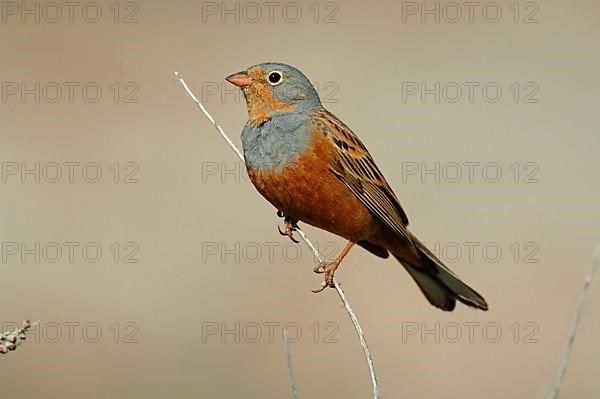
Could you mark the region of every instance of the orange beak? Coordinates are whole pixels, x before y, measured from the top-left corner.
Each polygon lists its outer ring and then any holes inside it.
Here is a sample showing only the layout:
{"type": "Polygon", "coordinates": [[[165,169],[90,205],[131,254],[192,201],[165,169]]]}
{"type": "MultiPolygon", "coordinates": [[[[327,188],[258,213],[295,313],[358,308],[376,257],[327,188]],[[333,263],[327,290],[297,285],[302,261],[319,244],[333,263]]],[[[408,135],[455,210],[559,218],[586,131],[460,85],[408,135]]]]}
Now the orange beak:
{"type": "Polygon", "coordinates": [[[241,88],[245,87],[249,85],[253,82],[251,77],[245,72],[239,72],[226,77],[225,79],[232,84],[241,88]]]}

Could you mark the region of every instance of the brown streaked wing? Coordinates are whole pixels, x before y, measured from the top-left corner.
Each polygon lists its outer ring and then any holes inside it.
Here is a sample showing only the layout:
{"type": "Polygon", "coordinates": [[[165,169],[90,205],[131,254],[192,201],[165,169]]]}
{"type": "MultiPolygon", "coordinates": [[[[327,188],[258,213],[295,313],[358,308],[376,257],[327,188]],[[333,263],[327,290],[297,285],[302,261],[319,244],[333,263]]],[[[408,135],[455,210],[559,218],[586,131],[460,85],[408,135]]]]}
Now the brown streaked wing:
{"type": "Polygon", "coordinates": [[[406,230],[409,221],[398,200],[391,188],[376,165],[372,157],[357,135],[334,115],[325,109],[318,110],[313,119],[314,127],[325,134],[331,140],[336,152],[337,165],[332,166],[332,172],[343,181],[368,209],[391,230],[411,241],[406,230]]]}

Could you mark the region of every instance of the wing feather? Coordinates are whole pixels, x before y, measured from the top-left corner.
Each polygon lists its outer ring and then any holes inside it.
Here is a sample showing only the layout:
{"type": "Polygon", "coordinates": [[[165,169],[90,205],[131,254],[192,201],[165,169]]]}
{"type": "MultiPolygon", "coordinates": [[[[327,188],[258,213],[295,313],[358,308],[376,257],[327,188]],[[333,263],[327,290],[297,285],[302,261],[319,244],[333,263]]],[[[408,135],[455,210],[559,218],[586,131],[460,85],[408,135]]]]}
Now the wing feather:
{"type": "Polygon", "coordinates": [[[376,165],[372,157],[357,135],[334,115],[324,109],[320,109],[314,117],[312,122],[316,124],[315,128],[322,132],[331,140],[336,152],[336,164],[332,168],[332,172],[347,185],[350,189],[369,210],[390,229],[396,233],[410,240],[406,227],[409,221],[393,191],[376,165]]]}

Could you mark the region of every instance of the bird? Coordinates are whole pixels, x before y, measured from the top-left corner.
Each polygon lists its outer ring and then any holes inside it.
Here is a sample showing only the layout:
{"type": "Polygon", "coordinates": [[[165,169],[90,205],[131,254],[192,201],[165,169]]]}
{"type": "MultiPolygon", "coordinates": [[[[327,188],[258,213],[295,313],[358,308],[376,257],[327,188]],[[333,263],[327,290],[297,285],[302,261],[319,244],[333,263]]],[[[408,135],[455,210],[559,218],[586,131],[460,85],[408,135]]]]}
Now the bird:
{"type": "Polygon", "coordinates": [[[331,262],[320,262],[313,271],[324,274],[324,282],[318,292],[333,285],[334,274],[345,257],[356,244],[380,258],[388,258],[390,254],[401,263],[432,305],[444,311],[454,311],[457,301],[474,308],[488,311],[488,305],[484,298],[444,265],[408,228],[409,220],[397,197],[361,140],[342,120],[323,107],[316,90],[309,80],[299,69],[283,63],[267,62],[252,66],[224,78],[230,83],[240,88],[244,96],[248,113],[248,119],[241,134],[245,164],[249,178],[259,193],[277,209],[277,215],[284,218],[284,234],[292,239],[299,221],[327,231],[349,241],[336,259],[331,262]]]}

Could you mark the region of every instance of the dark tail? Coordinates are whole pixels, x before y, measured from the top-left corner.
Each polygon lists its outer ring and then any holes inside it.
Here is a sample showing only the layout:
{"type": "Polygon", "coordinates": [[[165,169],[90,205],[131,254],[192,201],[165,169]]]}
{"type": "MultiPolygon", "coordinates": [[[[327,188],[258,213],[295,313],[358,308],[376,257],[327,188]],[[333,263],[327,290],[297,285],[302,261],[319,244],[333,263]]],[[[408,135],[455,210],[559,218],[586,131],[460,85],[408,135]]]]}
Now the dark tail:
{"type": "Polygon", "coordinates": [[[457,300],[469,306],[484,310],[488,310],[488,306],[484,298],[478,293],[463,282],[451,271],[417,239],[413,237],[413,241],[422,260],[422,264],[418,266],[411,265],[396,256],[397,259],[404,265],[407,270],[431,304],[445,311],[452,311],[455,307],[457,300]]]}

